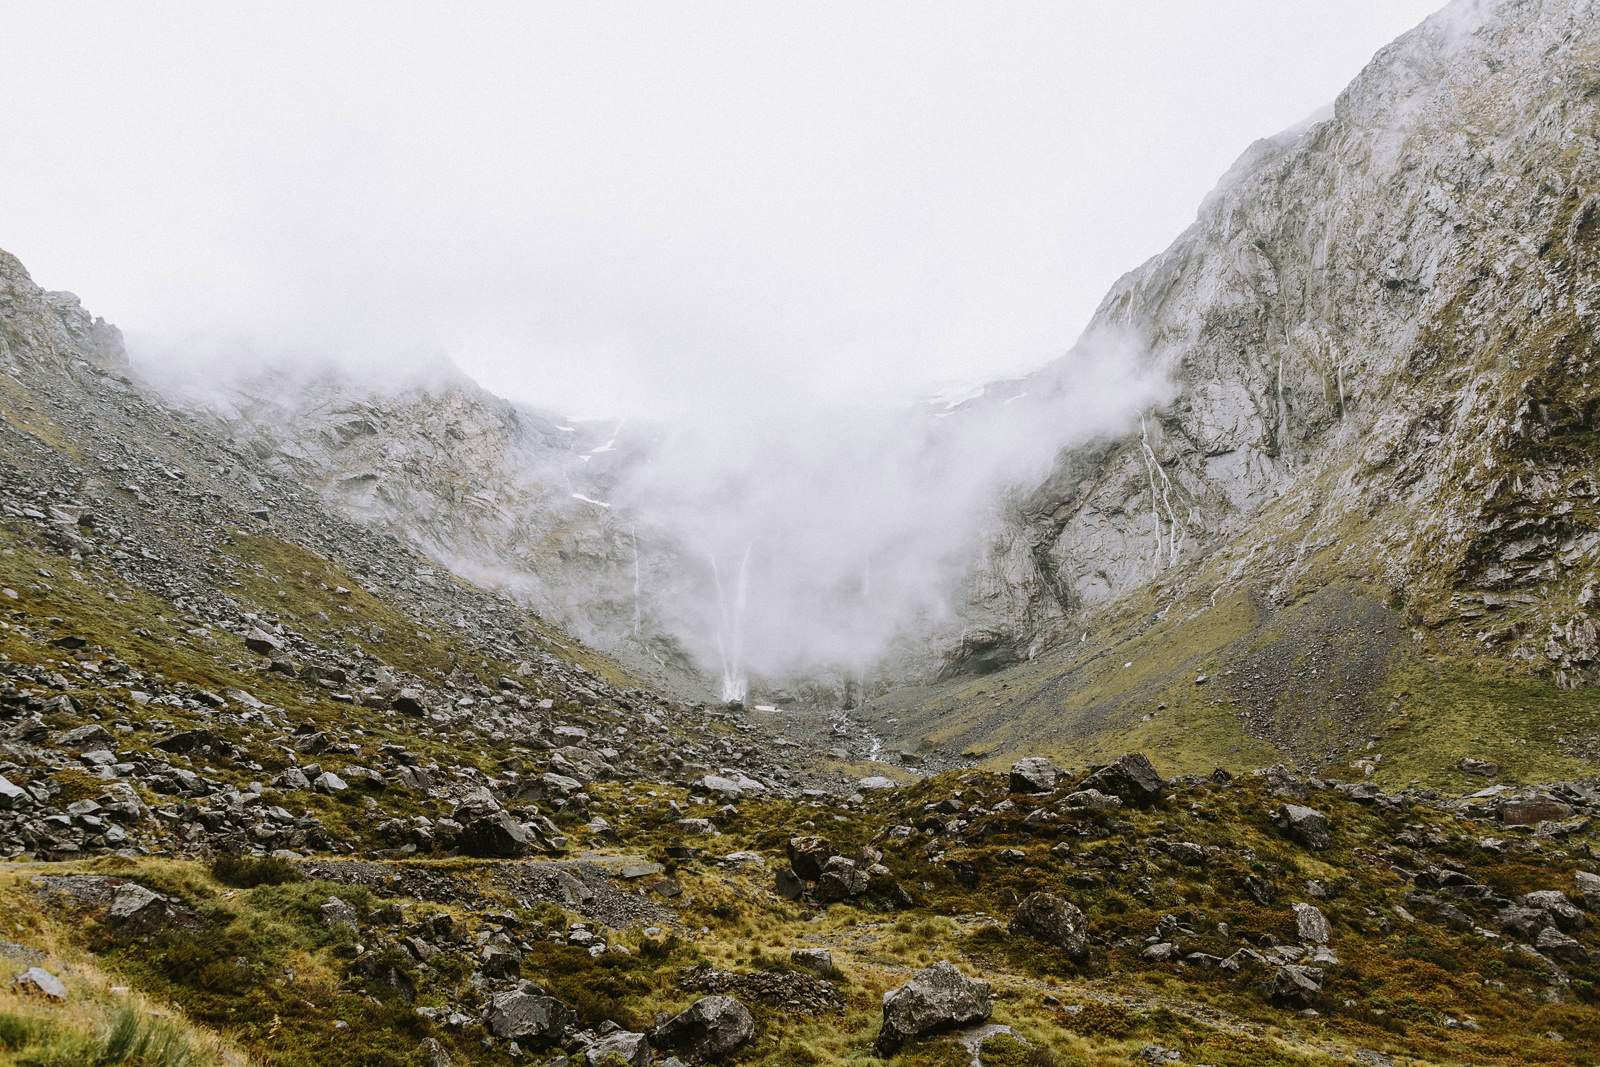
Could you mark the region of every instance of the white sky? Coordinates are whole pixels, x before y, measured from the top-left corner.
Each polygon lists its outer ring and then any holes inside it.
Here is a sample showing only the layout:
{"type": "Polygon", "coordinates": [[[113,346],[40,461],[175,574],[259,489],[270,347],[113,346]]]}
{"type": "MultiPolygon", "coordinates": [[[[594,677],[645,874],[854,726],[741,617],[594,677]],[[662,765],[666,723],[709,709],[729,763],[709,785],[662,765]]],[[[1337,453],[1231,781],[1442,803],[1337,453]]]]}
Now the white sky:
{"type": "Polygon", "coordinates": [[[129,333],[136,360],[170,352],[329,353],[391,367],[398,357],[443,352],[494,391],[590,413],[709,413],[753,399],[891,398],[1028,369],[1066,350],[1114,277],[1161,249],[1192,219],[1200,199],[1244,147],[1326,105],[1377,50],[1438,6],[1437,0],[1134,0],[1085,2],[397,4],[35,3],[0,4],[0,240],[46,287],[70,289],[129,333]]]}

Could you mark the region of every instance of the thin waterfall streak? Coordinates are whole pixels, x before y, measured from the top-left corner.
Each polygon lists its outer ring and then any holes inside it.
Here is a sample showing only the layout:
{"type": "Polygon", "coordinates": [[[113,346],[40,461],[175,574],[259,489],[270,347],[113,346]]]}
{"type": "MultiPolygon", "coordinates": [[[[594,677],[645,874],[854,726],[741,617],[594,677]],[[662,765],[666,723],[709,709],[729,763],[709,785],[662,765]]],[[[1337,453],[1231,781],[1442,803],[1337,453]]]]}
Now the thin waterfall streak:
{"type": "Polygon", "coordinates": [[[641,570],[640,557],[636,527],[630,527],[630,534],[632,542],[634,561],[634,580],[633,593],[634,603],[633,626],[633,636],[636,640],[640,634],[642,618],[641,591],[641,570]]]}
{"type": "Polygon", "coordinates": [[[721,700],[743,702],[748,692],[748,677],[744,662],[744,633],[748,600],[748,572],[753,544],[747,544],[740,563],[731,599],[724,590],[715,554],[712,558],[713,575],[719,609],[720,623],[717,636],[717,645],[722,665],[721,700]]]}

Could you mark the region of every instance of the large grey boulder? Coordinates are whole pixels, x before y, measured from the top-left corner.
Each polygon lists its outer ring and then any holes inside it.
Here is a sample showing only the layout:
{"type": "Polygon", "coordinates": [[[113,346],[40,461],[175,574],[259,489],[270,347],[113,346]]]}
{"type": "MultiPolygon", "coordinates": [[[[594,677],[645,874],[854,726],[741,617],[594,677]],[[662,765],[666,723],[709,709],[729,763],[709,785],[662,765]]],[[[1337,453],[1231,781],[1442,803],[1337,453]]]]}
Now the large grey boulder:
{"type": "Polygon", "coordinates": [[[115,927],[123,936],[149,934],[169,926],[174,918],[174,912],[167,898],[140,885],[128,883],[116,887],[112,902],[107,911],[108,924],[115,927]]]}
{"type": "Polygon", "coordinates": [[[839,856],[830,857],[824,866],[817,884],[816,895],[818,901],[824,903],[840,901],[864,894],[867,890],[869,881],[867,873],[855,861],[839,856]]]}
{"type": "Polygon", "coordinates": [[[1025,935],[1060,948],[1073,958],[1082,959],[1088,955],[1088,923],[1082,911],[1073,904],[1047,892],[1035,892],[1020,903],[1009,927],[1012,933],[1025,935]]]}
{"type": "Polygon", "coordinates": [[[1125,803],[1136,805],[1147,805],[1160,798],[1166,786],[1166,782],[1143,753],[1126,753],[1108,766],[1102,768],[1080,783],[1079,790],[1095,790],[1104,794],[1117,796],[1125,803]]]}
{"type": "Polygon", "coordinates": [[[1285,804],[1269,813],[1270,820],[1278,830],[1308,849],[1321,850],[1332,846],[1327,817],[1317,810],[1297,804],[1285,804]]]}
{"type": "Polygon", "coordinates": [[[837,975],[837,967],[829,949],[825,948],[802,948],[791,951],[791,961],[794,965],[811,971],[825,978],[837,975]]]}
{"type": "Polygon", "coordinates": [[[821,878],[823,867],[834,853],[833,844],[824,837],[813,835],[791,837],[786,844],[786,852],[794,873],[804,880],[816,881],[821,878]]]}
{"type": "Polygon", "coordinates": [[[1276,1003],[1299,1007],[1306,1007],[1321,993],[1323,973],[1319,968],[1294,965],[1286,965],[1280,967],[1268,984],[1268,995],[1276,1003]]]}
{"type": "Polygon", "coordinates": [[[1600,877],[1590,872],[1579,871],[1574,873],[1574,881],[1576,889],[1583,897],[1587,907],[1591,911],[1600,911],[1600,877]]]}
{"type": "Polygon", "coordinates": [[[1536,948],[1541,954],[1570,966],[1587,966],[1590,962],[1589,952],[1580,942],[1552,926],[1540,930],[1534,942],[1536,948]]]}
{"type": "Polygon", "coordinates": [[[617,1031],[600,1037],[588,1044],[584,1051],[587,1063],[593,1067],[649,1067],[652,1061],[653,1053],[645,1034],[626,1031],[617,1031]]]}
{"type": "Polygon", "coordinates": [[[493,996],[487,1011],[486,1024],[493,1036],[518,1042],[523,1046],[533,1048],[548,1047],[562,1042],[578,1023],[577,1015],[565,1005],[551,997],[514,991],[493,996]]]}
{"type": "Polygon", "coordinates": [[[13,987],[24,993],[40,995],[53,1000],[66,1000],[68,991],[64,983],[52,973],[37,967],[32,967],[16,975],[13,980],[13,987]]]}
{"type": "Polygon", "coordinates": [[[1009,788],[1012,793],[1032,794],[1047,793],[1055,789],[1063,776],[1062,771],[1047,759],[1040,757],[1030,757],[1018,761],[1011,766],[1009,774],[1009,788]]]}
{"type": "Polygon", "coordinates": [[[513,858],[526,854],[533,842],[525,827],[503,810],[496,810],[463,821],[458,841],[460,850],[471,856],[493,858],[513,858]]]}
{"type": "Polygon", "coordinates": [[[1588,922],[1581,910],[1574,906],[1564,893],[1556,890],[1542,890],[1525,894],[1519,899],[1519,903],[1526,907],[1538,909],[1548,914],[1556,925],[1568,933],[1584,929],[1588,922]]]}
{"type": "Polygon", "coordinates": [[[1293,907],[1296,917],[1298,939],[1304,944],[1325,944],[1331,939],[1331,930],[1327,919],[1320,909],[1308,903],[1296,903],[1293,907]]]}
{"type": "Polygon", "coordinates": [[[656,1028],[652,1034],[655,1044],[680,1051],[690,1062],[704,1063],[726,1056],[748,1042],[754,1036],[754,1020],[745,1006],[733,997],[718,995],[703,998],[656,1028]]]}
{"type": "Polygon", "coordinates": [[[987,1021],[992,1011],[989,983],[968,978],[947,961],[942,961],[932,967],[919,972],[907,983],[883,995],[883,1023],[875,1046],[880,1056],[892,1055],[906,1039],[944,1030],[974,1025],[987,1021]]]}
{"type": "Polygon", "coordinates": [[[27,791],[11,782],[0,774],[0,810],[19,810],[31,807],[33,803],[32,796],[27,791]]]}

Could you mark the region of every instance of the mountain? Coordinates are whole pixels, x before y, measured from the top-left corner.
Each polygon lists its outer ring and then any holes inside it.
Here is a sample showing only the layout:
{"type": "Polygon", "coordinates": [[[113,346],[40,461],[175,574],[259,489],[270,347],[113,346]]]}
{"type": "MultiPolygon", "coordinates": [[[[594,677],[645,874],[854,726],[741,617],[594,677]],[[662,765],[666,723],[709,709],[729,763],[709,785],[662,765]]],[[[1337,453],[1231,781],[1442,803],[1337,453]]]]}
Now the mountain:
{"type": "MultiPolygon", "coordinates": [[[[1046,477],[967,517],[929,558],[962,560],[951,614],[907,617],[891,662],[847,715],[836,675],[784,709],[684,699],[707,665],[680,639],[719,572],[669,526],[649,527],[617,504],[661,444],[648,433],[568,421],[497,399],[450,371],[382,386],[333,374],[262,370],[203,392],[156,388],[129,362],[119,332],[0,252],[0,957],[16,964],[0,997],[0,1066],[93,1063],[448,1067],[452,1064],[1048,1065],[1581,1064],[1600,1056],[1599,694],[1595,629],[1594,392],[1600,10],[1576,0],[1454,4],[1379,54],[1325,118],[1252,147],[1171,249],[1117,283],[1080,348],[1038,374],[905,419],[913,461],[958,456],[978,428],[1037,426],[1109,350],[1140,352],[1142,379],[1170,385],[1133,430],[1060,426],[1046,477]]],[[[859,516],[822,516],[852,534],[859,516]]]]}
{"type": "MultiPolygon", "coordinates": [[[[1600,528],[1593,484],[1599,218],[1595,9],[1587,3],[1452,4],[1381,51],[1321,118],[1251,146],[1202,204],[1197,220],[1168,249],[1114,284],[1085,335],[1137,335],[1175,392],[1128,433],[1064,452],[1043,482],[1016,493],[968,587],[968,633],[951,660],[990,668],[1038,657],[1008,701],[1036,743],[1073,744],[1109,716],[1126,728],[1156,704],[1190,700],[1196,673],[1223,678],[1239,722],[1227,746],[1267,742],[1309,764],[1365,745],[1405,704],[1434,699],[1402,677],[1428,656],[1448,657],[1485,677],[1534,676],[1571,689],[1594,684],[1599,653],[1591,611],[1600,528]],[[1326,691],[1300,691],[1283,669],[1295,660],[1349,673],[1326,691]],[[1094,683],[1096,655],[1147,673],[1137,681],[1094,683]]],[[[983,746],[981,726],[953,727],[945,712],[978,704],[958,692],[921,718],[926,738],[983,746]]]]}

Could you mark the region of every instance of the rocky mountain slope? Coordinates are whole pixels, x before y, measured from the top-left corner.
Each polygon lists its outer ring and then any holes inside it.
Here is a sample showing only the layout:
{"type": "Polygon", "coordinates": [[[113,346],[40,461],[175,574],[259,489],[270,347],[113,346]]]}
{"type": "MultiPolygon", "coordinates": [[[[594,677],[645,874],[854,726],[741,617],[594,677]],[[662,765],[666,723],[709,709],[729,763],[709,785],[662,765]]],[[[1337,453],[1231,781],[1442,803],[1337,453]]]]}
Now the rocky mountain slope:
{"type": "Polygon", "coordinates": [[[967,631],[947,659],[946,685],[889,695],[877,721],[896,718],[899,747],[955,744],[979,752],[1035,747],[1104,753],[1128,741],[1195,748],[1197,761],[1270,751],[1309,767],[1361,753],[1389,759],[1376,773],[1462,784],[1450,768],[1490,746],[1511,763],[1548,738],[1541,774],[1594,750],[1594,700],[1554,692],[1589,688],[1600,660],[1592,615],[1600,532],[1593,491],[1600,193],[1595,189],[1600,15],[1589,2],[1546,2],[1453,4],[1379,53],[1323,118],[1251,146],[1203,204],[1197,221],[1170,248],[1115,284],[1086,335],[1139,335],[1176,392],[1127,435],[1063,453],[1045,482],[1016,494],[967,590],[967,631]],[[1422,728],[1434,746],[1432,766],[1394,758],[1422,728]]]}
{"type": "MultiPolygon", "coordinates": [[[[1593,915],[1600,903],[1592,830],[1600,799],[1592,783],[1498,784],[1463,797],[1426,789],[1383,790],[1350,763],[1312,780],[1278,767],[1236,778],[1222,770],[1175,775],[1176,752],[1067,769],[1034,757],[996,771],[948,770],[921,778],[862,757],[873,738],[845,717],[733,711],[664,698],[527,610],[438,569],[414,547],[339,516],[273,459],[230,440],[215,422],[170,406],[125,367],[114,333],[65,294],[42,293],[7,256],[0,259],[0,908],[13,978],[0,991],[0,1064],[396,1065],[728,1062],[754,1064],[1217,1064],[1586,1063],[1600,1052],[1593,915]]],[[[1503,768],[1468,766],[1479,786],[1503,768]]]]}
{"type": "Polygon", "coordinates": [[[1088,331],[1136,334],[1178,391],[1126,437],[1063,455],[1049,479],[1019,498],[976,591],[994,608],[985,624],[1022,653],[1039,638],[1078,639],[1083,614],[1139,590],[1184,605],[1249,586],[1280,606],[1334,579],[1351,579],[1400,604],[1409,617],[1585,683],[1595,654],[1585,611],[1600,536],[1592,504],[1597,274],[1600,14],[1583,0],[1454,3],[1380,52],[1336,102],[1331,116],[1252,145],[1202,205],[1197,221],[1169,249],[1114,285],[1088,331]]]}
{"type": "Polygon", "coordinates": [[[549,618],[594,647],[607,649],[662,686],[699,690],[697,669],[677,642],[683,627],[670,615],[692,567],[669,537],[612,507],[614,483],[637,459],[644,443],[614,421],[566,420],[497,398],[445,364],[380,383],[331,369],[313,370],[287,364],[194,387],[161,379],[163,392],[254,456],[266,471],[311,491],[338,514],[409,544],[442,569],[498,591],[549,618]]]}
{"type": "Polygon", "coordinates": [[[204,409],[172,403],[128,368],[116,331],[0,254],[0,949],[0,1065],[680,1064],[1217,1065],[1592,1063],[1600,1053],[1599,818],[1600,690],[1593,681],[1591,364],[1595,353],[1594,8],[1586,3],[1510,1],[1455,6],[1378,56],[1327,121],[1253,148],[1172,250],[1118,284],[1097,328],[1139,331],[1180,388],[1133,436],[1063,455],[1047,485],[1019,496],[975,590],[968,631],[940,680],[876,695],[857,715],[713,707],[671,696],[528,608],[597,585],[599,634],[632,633],[627,541],[603,507],[610,439],[512,407],[454,380],[355,396],[339,381],[268,379],[204,409]],[[502,546],[543,584],[518,587],[495,568],[502,546]]]}

